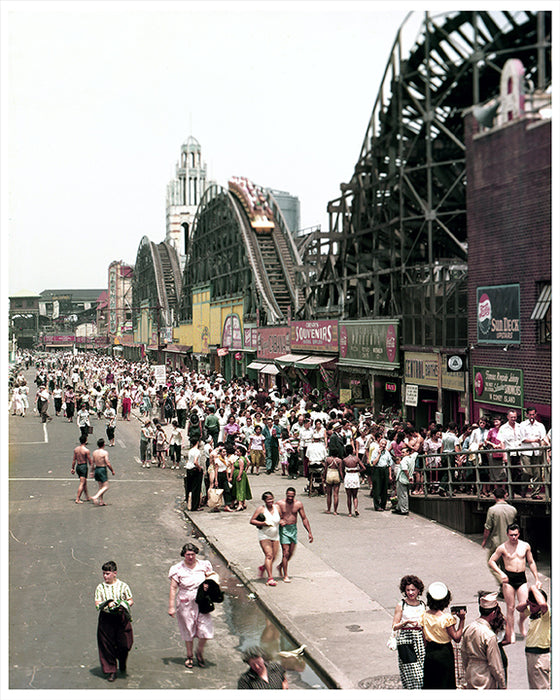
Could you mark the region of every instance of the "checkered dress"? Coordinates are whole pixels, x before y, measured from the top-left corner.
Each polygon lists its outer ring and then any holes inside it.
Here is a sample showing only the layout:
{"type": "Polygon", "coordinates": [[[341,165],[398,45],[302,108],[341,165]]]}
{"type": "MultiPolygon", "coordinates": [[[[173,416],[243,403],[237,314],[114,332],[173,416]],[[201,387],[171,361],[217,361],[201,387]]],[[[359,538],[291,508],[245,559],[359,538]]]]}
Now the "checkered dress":
{"type": "MultiPolygon", "coordinates": [[[[423,685],[424,665],[425,650],[422,629],[402,629],[398,631],[397,640],[397,646],[406,644],[412,646],[416,655],[416,661],[409,663],[403,663],[399,655],[399,670],[402,685],[404,689],[422,689],[423,685]]],[[[404,600],[402,602],[403,616],[403,620],[409,619],[408,613],[414,610],[414,615],[410,617],[416,621],[418,617],[418,610],[421,612],[425,610],[425,606],[422,601],[419,606],[408,606],[404,600]]]]}

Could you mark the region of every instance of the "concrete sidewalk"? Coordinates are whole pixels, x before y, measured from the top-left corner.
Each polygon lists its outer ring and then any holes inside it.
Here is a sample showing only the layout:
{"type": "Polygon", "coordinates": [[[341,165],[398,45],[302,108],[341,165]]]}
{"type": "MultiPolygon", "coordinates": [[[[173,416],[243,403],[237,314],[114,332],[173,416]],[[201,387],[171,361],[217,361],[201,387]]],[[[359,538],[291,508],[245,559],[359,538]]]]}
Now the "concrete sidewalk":
{"type": "MultiPolygon", "coordinates": [[[[422,579],[426,587],[435,580],[443,580],[452,592],[453,604],[468,605],[467,624],[478,616],[476,594],[479,589],[496,590],[495,581],[487,569],[485,553],[477,542],[414,514],[404,517],[395,516],[389,511],[375,512],[365,486],[360,489],[359,517],[347,517],[345,490],[340,490],[339,516],[324,514],[325,497],[308,497],[303,493],[305,479],[289,480],[276,472],[270,475],[249,476],[254,499],[240,513],[212,513],[207,510],[185,514],[298,645],[306,644],[308,656],[332,682],[332,686],[345,689],[368,688],[400,688],[397,655],[386,647],[396,602],[401,598],[398,585],[402,575],[414,573],[422,579]],[[282,498],[288,486],[294,486],[308,516],[315,541],[309,545],[306,531],[299,522],[299,543],[289,571],[292,582],[284,584],[279,576],[277,587],[269,587],[258,577],[257,568],[263,560],[256,533],[249,520],[265,490],[272,491],[276,499],[282,498]]],[[[506,648],[509,660],[509,689],[527,689],[523,640],[515,644],[506,648]]],[[[544,588],[550,592],[549,571],[542,571],[544,588]]]]}

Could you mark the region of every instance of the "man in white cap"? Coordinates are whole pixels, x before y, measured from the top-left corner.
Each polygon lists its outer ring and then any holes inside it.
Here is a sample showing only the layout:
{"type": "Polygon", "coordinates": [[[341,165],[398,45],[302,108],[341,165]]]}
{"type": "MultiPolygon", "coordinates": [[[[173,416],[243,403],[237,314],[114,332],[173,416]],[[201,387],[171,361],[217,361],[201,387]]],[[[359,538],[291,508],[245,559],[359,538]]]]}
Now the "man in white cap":
{"type": "Polygon", "coordinates": [[[467,689],[506,689],[506,681],[504,669],[496,635],[492,628],[493,621],[502,615],[497,599],[497,593],[479,594],[479,618],[467,626],[463,633],[461,650],[467,689]]]}

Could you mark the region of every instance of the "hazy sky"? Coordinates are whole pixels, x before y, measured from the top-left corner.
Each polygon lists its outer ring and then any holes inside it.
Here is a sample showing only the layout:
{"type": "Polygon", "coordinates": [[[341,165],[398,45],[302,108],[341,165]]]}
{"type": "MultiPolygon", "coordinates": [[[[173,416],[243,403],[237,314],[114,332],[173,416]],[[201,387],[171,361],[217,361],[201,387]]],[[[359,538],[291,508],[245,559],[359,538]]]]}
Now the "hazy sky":
{"type": "MultiPolygon", "coordinates": [[[[351,177],[396,32],[411,7],[409,3],[361,2],[121,2],[2,2],[2,234],[4,261],[8,258],[8,293],[25,288],[37,293],[46,288],[104,288],[107,284],[107,267],[115,259],[134,264],[139,243],[144,234],[157,243],[164,239],[166,185],[174,175],[181,145],[191,133],[199,140],[210,178],[225,186],[232,175],[245,176],[262,185],[291,192],[301,200],[301,226],[327,225],[326,204],[340,194],[339,185],[351,177]]],[[[407,24],[407,54],[423,17],[421,10],[407,24]]]]}

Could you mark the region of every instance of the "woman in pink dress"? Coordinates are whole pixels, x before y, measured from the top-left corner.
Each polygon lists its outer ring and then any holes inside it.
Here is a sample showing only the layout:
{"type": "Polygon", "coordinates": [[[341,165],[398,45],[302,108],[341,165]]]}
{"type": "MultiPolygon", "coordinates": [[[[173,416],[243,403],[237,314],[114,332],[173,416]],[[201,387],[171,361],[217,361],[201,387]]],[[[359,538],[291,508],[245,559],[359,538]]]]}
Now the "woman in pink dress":
{"type": "Polygon", "coordinates": [[[126,386],[121,393],[122,405],[122,416],[123,420],[130,420],[130,416],[132,405],[131,391],[126,386]]]}
{"type": "Polygon", "coordinates": [[[193,639],[198,637],[198,644],[196,654],[197,662],[200,667],[205,667],[203,652],[206,641],[214,636],[213,622],[210,614],[204,614],[200,612],[196,599],[198,588],[213,572],[211,563],[207,560],[198,560],[196,556],[200,550],[193,543],[186,543],[180,551],[185,560],[171,567],[169,572],[170,590],[168,614],[173,617],[176,615],[180,634],[186,645],[187,657],[184,664],[188,669],[193,667],[193,639]]]}

